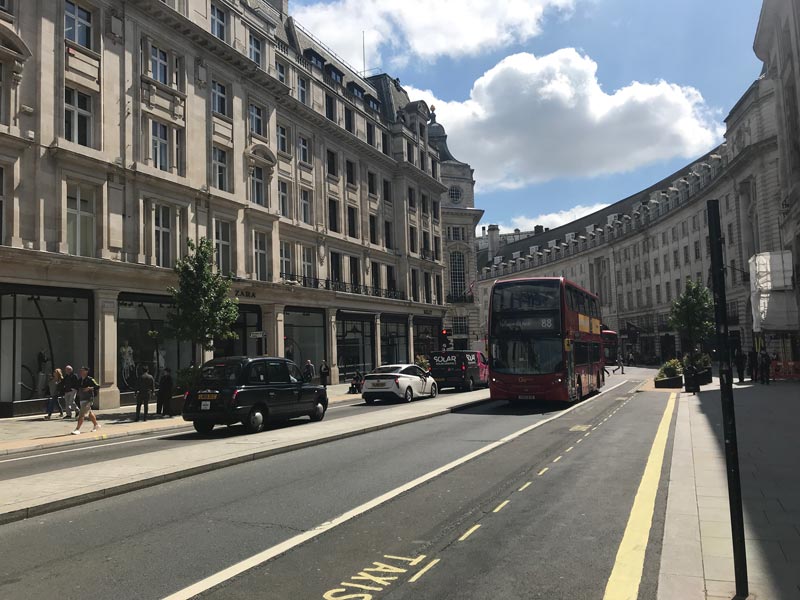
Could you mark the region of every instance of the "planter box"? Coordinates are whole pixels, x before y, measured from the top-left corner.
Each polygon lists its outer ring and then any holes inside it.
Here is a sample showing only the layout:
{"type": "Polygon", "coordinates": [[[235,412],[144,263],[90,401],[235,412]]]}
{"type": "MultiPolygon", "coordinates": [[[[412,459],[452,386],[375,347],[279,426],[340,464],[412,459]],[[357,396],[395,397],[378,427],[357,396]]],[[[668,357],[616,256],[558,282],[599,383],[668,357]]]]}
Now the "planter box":
{"type": "Polygon", "coordinates": [[[699,384],[712,384],[712,369],[706,369],[698,372],[697,377],[699,384]]]}
{"type": "Polygon", "coordinates": [[[655,388],[674,388],[679,389],[683,387],[683,378],[680,374],[676,376],[660,379],[655,379],[655,388]]]}

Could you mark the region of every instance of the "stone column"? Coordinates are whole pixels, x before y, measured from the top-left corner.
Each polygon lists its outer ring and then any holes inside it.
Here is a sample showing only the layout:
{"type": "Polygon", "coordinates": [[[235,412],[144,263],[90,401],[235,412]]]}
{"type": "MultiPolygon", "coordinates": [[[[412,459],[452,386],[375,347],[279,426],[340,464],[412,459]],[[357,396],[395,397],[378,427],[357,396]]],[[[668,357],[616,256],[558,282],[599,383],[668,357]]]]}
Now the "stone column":
{"type": "Polygon", "coordinates": [[[100,386],[97,408],[103,409],[120,407],[120,395],[116,380],[117,374],[118,345],[117,340],[118,290],[96,290],[94,295],[95,309],[95,331],[94,370],[92,374],[100,386]]]}
{"type": "Polygon", "coordinates": [[[285,353],[285,305],[274,305],[274,321],[273,325],[275,333],[276,349],[275,356],[284,357],[285,353]]]}
{"type": "Polygon", "coordinates": [[[374,322],[374,329],[375,367],[381,366],[382,362],[382,353],[381,342],[382,338],[381,333],[381,317],[380,313],[375,315],[374,322]]]}
{"type": "Polygon", "coordinates": [[[412,315],[408,315],[408,344],[409,360],[408,362],[413,364],[415,361],[414,336],[414,320],[412,315]]]}
{"type": "Polygon", "coordinates": [[[327,361],[331,370],[331,383],[339,383],[339,378],[338,356],[337,339],[337,308],[326,308],[326,325],[327,361]]]}

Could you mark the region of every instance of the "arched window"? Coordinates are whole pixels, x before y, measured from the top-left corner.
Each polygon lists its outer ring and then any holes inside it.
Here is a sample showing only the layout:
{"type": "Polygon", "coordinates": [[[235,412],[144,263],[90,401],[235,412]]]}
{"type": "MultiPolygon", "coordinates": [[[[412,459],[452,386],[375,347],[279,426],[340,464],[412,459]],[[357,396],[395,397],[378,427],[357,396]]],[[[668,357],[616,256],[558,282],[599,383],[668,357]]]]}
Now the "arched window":
{"type": "Polygon", "coordinates": [[[465,293],[465,264],[463,252],[450,252],[450,293],[454,296],[463,296],[465,293]]]}
{"type": "Polygon", "coordinates": [[[450,187],[448,192],[450,201],[454,204],[458,204],[461,200],[462,196],[462,191],[460,187],[456,186],[450,187]]]}

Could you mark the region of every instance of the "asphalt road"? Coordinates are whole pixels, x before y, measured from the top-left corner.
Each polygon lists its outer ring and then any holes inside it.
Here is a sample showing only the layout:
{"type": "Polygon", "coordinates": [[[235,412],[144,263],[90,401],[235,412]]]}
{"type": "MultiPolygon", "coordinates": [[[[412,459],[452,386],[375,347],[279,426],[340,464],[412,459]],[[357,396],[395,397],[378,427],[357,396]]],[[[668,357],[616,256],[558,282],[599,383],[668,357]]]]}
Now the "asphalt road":
{"type": "MultiPolygon", "coordinates": [[[[308,542],[207,592],[214,598],[326,598],[401,598],[601,598],[667,395],[630,393],[636,384],[626,383],[554,420],[389,501],[308,542]],[[387,571],[378,584],[365,572],[377,560],[387,571]],[[481,526],[460,543],[458,539],[476,525],[481,526]]],[[[39,598],[161,598],[329,520],[376,497],[516,431],[557,414],[553,407],[512,408],[501,403],[489,403],[460,412],[267,458],[0,527],[0,598],[39,598]]],[[[640,598],[654,597],[658,556],[649,550],[640,598]]],[[[663,516],[664,493],[661,489],[656,513],[663,516]]],[[[658,517],[651,539],[661,540],[658,517]]]]}

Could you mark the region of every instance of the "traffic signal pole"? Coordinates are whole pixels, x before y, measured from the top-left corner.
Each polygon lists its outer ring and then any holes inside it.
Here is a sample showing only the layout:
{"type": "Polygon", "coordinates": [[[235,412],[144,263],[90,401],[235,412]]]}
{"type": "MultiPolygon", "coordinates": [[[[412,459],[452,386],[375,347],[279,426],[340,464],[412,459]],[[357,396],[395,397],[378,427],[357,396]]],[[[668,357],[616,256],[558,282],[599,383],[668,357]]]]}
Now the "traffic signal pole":
{"type": "Polygon", "coordinates": [[[707,200],[708,225],[711,253],[712,284],[715,309],[716,337],[718,355],[724,442],[734,559],[734,567],[736,594],[735,599],[743,600],[749,596],[743,516],[743,509],[733,395],[733,382],[729,344],[725,282],[725,268],[718,199],[707,200]]]}

